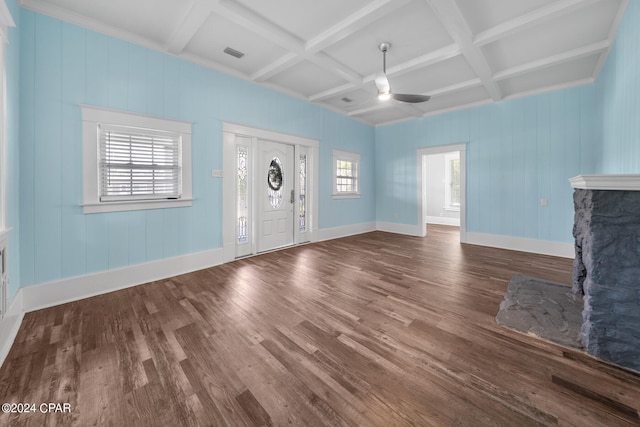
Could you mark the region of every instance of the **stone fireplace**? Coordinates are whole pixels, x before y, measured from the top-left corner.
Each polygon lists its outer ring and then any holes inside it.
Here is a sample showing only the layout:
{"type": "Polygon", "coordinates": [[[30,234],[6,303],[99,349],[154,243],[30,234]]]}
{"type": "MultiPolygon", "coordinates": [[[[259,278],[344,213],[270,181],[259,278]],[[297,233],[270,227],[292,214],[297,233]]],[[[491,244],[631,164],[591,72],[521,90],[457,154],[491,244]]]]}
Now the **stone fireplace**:
{"type": "Polygon", "coordinates": [[[640,372],[640,175],[581,175],[569,180],[574,191],[575,218],[574,231],[576,255],[574,261],[573,281],[572,288],[574,293],[582,293],[584,297],[583,321],[581,335],[585,351],[599,358],[640,372]]]}

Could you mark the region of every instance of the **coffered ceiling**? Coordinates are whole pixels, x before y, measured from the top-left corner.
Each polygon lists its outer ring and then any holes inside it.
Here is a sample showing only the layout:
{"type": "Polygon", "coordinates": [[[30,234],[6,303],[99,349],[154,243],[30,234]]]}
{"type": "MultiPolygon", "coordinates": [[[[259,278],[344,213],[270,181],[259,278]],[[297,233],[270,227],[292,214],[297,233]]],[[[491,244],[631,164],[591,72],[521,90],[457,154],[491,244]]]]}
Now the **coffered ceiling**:
{"type": "Polygon", "coordinates": [[[372,125],[381,125],[593,82],[604,64],[628,0],[231,0],[19,0],[23,7],[179,57],[263,85],[339,112],[372,125]],[[418,104],[378,100],[373,77],[382,69],[382,55],[377,47],[382,42],[392,43],[387,58],[387,73],[392,92],[432,95],[430,101],[418,104]],[[228,47],[243,53],[240,59],[223,52],[228,47]]]}

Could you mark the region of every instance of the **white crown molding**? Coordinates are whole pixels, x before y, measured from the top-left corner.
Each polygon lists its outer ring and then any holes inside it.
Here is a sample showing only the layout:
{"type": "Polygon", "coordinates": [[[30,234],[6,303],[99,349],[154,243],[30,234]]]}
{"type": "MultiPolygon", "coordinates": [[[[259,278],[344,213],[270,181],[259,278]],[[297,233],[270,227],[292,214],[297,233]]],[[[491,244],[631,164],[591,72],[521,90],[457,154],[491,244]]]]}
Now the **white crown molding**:
{"type": "Polygon", "coordinates": [[[569,179],[572,188],[576,189],[597,190],[628,191],[640,191],[640,174],[608,174],[606,175],[579,175],[569,179]]]}

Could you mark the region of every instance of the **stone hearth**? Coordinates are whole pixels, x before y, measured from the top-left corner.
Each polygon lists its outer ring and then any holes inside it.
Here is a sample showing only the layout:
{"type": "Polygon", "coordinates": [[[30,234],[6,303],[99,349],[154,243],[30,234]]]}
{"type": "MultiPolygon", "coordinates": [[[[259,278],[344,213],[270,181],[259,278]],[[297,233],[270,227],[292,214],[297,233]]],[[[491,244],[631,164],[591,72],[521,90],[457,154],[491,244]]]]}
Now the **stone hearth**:
{"type": "Polygon", "coordinates": [[[576,256],[574,262],[573,282],[572,287],[574,293],[582,293],[584,297],[583,324],[581,330],[582,341],[586,351],[597,357],[640,372],[640,175],[581,175],[570,180],[574,193],[575,218],[574,229],[576,256]]]}

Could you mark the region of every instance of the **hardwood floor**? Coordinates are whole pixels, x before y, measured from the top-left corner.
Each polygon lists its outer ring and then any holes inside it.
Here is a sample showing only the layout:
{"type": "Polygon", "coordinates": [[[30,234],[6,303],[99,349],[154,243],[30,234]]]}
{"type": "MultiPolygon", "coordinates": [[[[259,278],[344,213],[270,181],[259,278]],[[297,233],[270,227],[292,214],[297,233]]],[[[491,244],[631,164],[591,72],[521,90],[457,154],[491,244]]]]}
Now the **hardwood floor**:
{"type": "Polygon", "coordinates": [[[27,314],[0,375],[0,400],[7,403],[36,403],[36,413],[0,414],[0,425],[129,426],[233,425],[472,426],[640,426],[640,375],[598,361],[590,357],[498,326],[494,319],[512,275],[518,273],[569,284],[571,272],[571,260],[459,244],[457,228],[430,225],[428,238],[418,238],[376,232],[288,249],[27,314]],[[69,403],[72,411],[40,413],[40,403],[69,403]]]}

